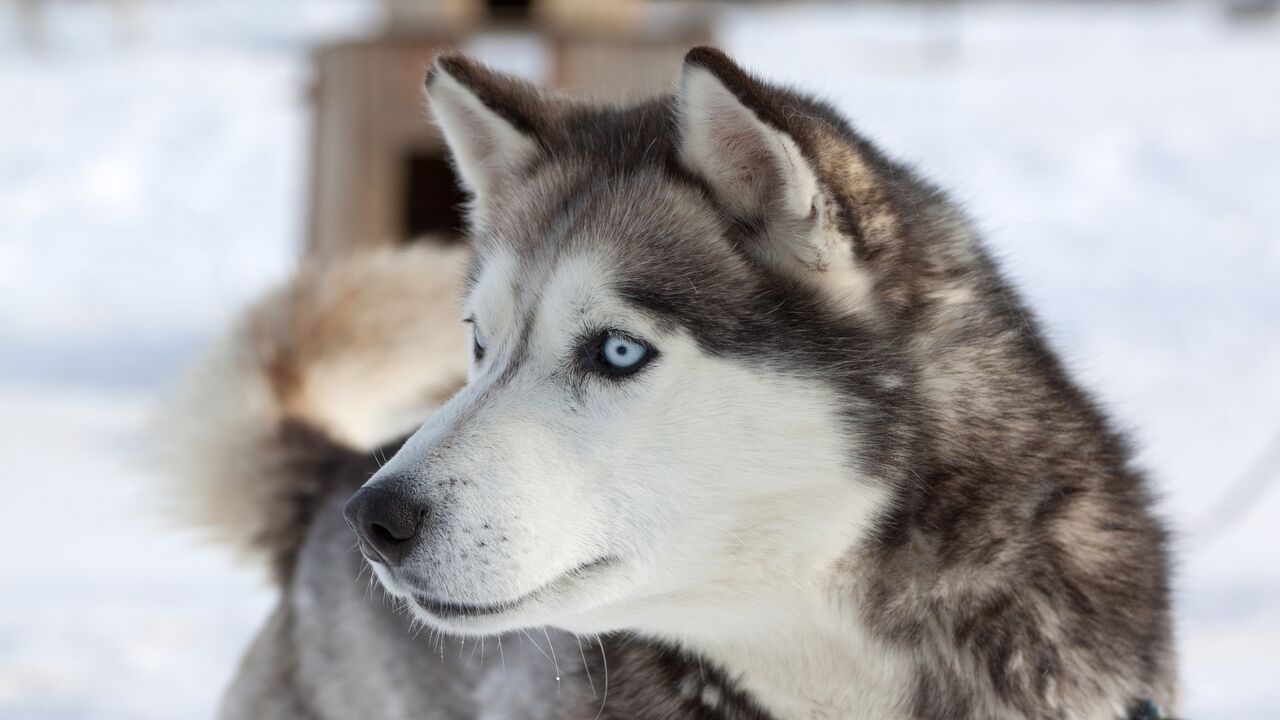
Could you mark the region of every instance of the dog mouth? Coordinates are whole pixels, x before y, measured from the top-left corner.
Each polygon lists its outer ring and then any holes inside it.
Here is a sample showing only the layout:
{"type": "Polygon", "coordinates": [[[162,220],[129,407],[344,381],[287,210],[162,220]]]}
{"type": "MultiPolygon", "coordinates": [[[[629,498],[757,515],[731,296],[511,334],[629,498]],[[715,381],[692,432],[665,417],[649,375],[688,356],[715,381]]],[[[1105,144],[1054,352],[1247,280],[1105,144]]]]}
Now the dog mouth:
{"type": "Polygon", "coordinates": [[[534,590],[515,599],[492,603],[465,603],[441,599],[415,590],[410,595],[414,604],[427,613],[440,619],[452,619],[494,616],[513,612],[543,597],[611,567],[617,563],[618,559],[612,556],[606,556],[584,563],[562,573],[534,590]]]}

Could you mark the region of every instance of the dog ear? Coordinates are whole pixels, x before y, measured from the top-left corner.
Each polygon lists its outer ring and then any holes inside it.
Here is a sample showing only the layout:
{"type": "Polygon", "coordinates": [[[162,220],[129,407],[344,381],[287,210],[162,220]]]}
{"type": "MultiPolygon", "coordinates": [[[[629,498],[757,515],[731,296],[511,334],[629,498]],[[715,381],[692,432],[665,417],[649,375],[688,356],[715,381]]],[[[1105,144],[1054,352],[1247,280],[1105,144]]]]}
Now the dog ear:
{"type": "Polygon", "coordinates": [[[537,88],[521,80],[494,72],[461,55],[442,55],[437,58],[426,79],[426,92],[432,114],[441,130],[463,184],[474,196],[473,221],[482,220],[501,188],[533,160],[540,148],[537,133],[541,117],[546,112],[545,101],[537,88]]]}
{"type": "Polygon", "coordinates": [[[685,56],[676,97],[680,163],[707,183],[717,199],[738,219],[757,230],[757,240],[746,249],[761,260],[797,278],[819,283],[851,302],[861,302],[871,284],[855,260],[851,240],[839,228],[832,209],[832,200],[820,181],[818,171],[790,129],[789,94],[754,79],[719,50],[699,46],[685,56]]]}
{"type": "Polygon", "coordinates": [[[680,158],[686,167],[709,183],[717,197],[731,211],[745,219],[791,219],[808,217],[818,190],[817,177],[792,137],[781,128],[772,126],[761,116],[768,114],[766,90],[722,53],[709,47],[695,47],[685,57],[676,98],[676,112],[680,136],[680,158]]]}
{"type": "Polygon", "coordinates": [[[708,182],[718,199],[733,213],[748,221],[804,218],[811,213],[817,193],[817,177],[792,136],[782,129],[765,120],[773,114],[766,88],[717,50],[701,46],[688,52],[683,65],[676,100],[680,138],[679,157],[685,166],[708,182]]]}

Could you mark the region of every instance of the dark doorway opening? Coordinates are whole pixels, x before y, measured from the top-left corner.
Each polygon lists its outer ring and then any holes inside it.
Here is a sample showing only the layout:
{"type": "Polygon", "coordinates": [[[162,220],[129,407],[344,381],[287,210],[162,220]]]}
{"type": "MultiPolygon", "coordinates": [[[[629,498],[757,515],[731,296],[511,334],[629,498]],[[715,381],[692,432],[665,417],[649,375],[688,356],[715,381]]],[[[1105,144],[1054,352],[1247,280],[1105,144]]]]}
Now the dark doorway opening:
{"type": "Polygon", "coordinates": [[[466,199],[465,194],[460,190],[452,167],[442,153],[418,153],[410,156],[407,161],[407,177],[403,216],[405,237],[411,241],[429,235],[435,235],[448,242],[460,241],[463,226],[462,205],[466,199]]]}
{"type": "Polygon", "coordinates": [[[527,18],[531,11],[532,0],[487,0],[488,9],[491,17],[500,20],[522,20],[527,18]]]}

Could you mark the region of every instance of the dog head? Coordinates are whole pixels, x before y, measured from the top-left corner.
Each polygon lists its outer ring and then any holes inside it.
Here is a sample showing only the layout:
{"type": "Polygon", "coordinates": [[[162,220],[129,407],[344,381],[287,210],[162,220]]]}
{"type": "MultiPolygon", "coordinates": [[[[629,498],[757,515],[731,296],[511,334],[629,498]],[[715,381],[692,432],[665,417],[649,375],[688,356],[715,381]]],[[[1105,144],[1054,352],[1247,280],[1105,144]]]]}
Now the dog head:
{"type": "Polygon", "coordinates": [[[675,96],[627,108],[595,107],[548,94],[459,57],[441,57],[427,78],[429,100],[473,202],[470,211],[473,257],[462,319],[473,331],[470,381],[351,499],[346,513],[382,583],[429,621],[454,632],[487,633],[548,623],[585,632],[637,626],[668,630],[734,622],[721,609],[768,601],[784,588],[827,583],[835,566],[872,533],[876,518],[890,503],[911,447],[910,374],[891,322],[894,284],[874,271],[875,240],[893,224],[872,157],[827,107],[752,78],[717,51],[697,48],[685,59],[675,96]]]}

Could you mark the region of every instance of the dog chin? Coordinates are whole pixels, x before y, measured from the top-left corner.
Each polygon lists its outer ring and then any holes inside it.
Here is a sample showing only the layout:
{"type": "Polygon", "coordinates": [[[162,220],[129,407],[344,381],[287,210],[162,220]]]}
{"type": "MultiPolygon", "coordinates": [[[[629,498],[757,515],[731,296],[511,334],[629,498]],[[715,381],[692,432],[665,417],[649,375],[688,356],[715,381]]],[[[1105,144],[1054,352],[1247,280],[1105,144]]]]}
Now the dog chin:
{"type": "Polygon", "coordinates": [[[527,606],[500,611],[469,614],[456,613],[452,614],[442,614],[437,609],[412,598],[408,604],[416,618],[449,634],[465,636],[490,636],[508,632],[539,627],[550,624],[547,619],[554,613],[548,608],[541,608],[531,604],[527,606]]]}
{"type": "Polygon", "coordinates": [[[520,597],[496,602],[478,602],[454,600],[406,587],[384,572],[377,574],[394,596],[403,599],[419,619],[448,632],[470,635],[486,635],[552,624],[571,618],[580,612],[579,605],[589,597],[599,597],[602,583],[607,585],[607,577],[615,575],[619,564],[615,557],[602,557],[569,570],[520,597]]]}

